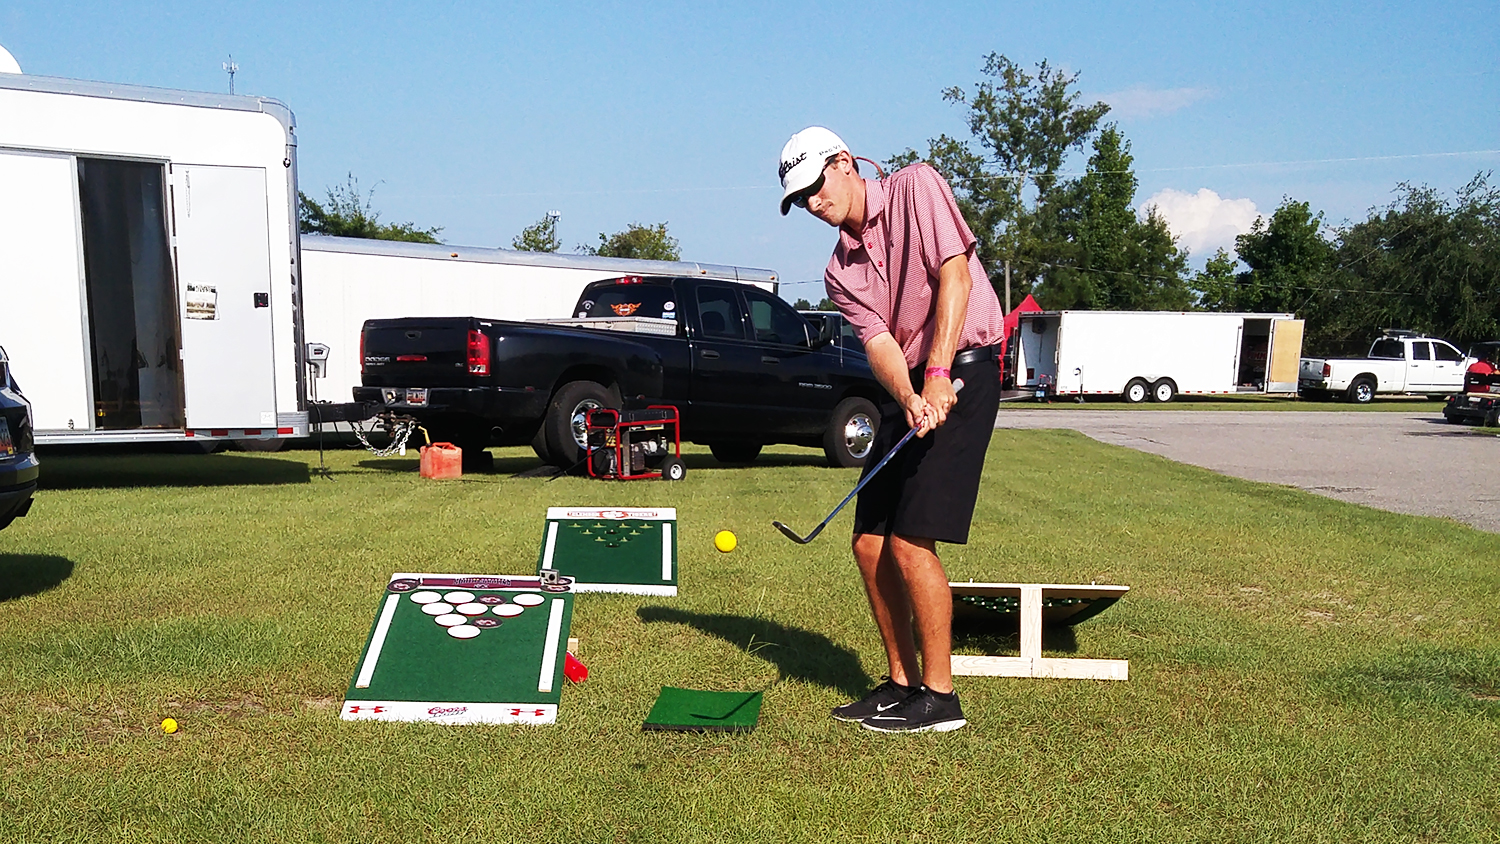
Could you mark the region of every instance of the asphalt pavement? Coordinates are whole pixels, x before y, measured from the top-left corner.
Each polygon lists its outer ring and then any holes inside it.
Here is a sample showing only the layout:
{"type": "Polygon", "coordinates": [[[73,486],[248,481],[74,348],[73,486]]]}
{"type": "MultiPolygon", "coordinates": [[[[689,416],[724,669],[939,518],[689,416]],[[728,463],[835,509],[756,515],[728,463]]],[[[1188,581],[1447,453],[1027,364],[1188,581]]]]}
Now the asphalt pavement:
{"type": "Polygon", "coordinates": [[[1336,499],[1407,514],[1448,517],[1486,531],[1500,533],[1500,437],[1475,434],[1467,427],[1447,424],[1440,413],[1144,410],[1067,409],[1057,407],[1030,409],[1003,407],[997,417],[997,428],[1063,428],[1076,430],[1101,442],[1133,448],[1241,478],[1294,486],[1336,499]]]}

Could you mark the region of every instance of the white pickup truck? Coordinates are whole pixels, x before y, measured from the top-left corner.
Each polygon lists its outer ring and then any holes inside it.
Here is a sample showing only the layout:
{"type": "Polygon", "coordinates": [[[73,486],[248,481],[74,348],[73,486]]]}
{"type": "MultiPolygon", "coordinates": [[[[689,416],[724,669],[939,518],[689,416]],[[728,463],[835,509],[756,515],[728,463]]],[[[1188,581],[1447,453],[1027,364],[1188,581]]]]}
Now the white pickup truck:
{"type": "Polygon", "coordinates": [[[1299,370],[1299,394],[1311,398],[1342,394],[1351,402],[1368,403],[1378,394],[1427,395],[1439,398],[1463,390],[1464,374],[1471,360],[1448,342],[1411,332],[1391,331],[1374,341],[1366,359],[1339,359],[1301,358],[1299,370]]]}

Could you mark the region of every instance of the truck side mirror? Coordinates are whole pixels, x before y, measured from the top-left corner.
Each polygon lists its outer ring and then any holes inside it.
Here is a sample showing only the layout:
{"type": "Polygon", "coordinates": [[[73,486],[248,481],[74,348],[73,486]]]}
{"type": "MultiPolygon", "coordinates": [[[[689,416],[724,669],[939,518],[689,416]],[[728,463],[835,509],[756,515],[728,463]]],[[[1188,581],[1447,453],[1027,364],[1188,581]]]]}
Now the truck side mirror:
{"type": "Polygon", "coordinates": [[[813,340],[812,347],[813,349],[821,348],[834,343],[837,339],[834,334],[835,329],[834,320],[825,318],[820,321],[817,327],[816,335],[813,340]]]}

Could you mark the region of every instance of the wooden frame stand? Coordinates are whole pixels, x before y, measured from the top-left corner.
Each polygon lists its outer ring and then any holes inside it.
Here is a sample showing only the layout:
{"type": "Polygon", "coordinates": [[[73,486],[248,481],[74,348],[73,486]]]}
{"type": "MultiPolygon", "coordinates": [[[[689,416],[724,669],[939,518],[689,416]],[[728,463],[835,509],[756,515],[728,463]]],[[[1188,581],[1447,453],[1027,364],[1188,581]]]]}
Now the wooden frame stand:
{"type": "Polygon", "coordinates": [[[1119,586],[1040,584],[985,584],[971,583],[950,583],[955,596],[955,609],[965,596],[1002,601],[1019,599],[1020,633],[1020,656],[988,656],[952,655],[952,673],[956,676],[988,676],[1069,679],[1128,680],[1128,660],[1041,657],[1044,604],[1053,620],[1069,625],[1090,617],[1122,597],[1129,587],[1119,586]]]}

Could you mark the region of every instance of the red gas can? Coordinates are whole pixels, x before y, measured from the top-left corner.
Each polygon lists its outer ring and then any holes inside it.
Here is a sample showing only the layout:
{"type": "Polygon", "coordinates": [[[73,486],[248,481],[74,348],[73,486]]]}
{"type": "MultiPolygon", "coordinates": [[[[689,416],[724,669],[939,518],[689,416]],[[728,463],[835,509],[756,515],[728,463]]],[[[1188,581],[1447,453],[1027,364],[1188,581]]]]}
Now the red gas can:
{"type": "Polygon", "coordinates": [[[440,442],[420,448],[420,477],[434,479],[460,479],[462,475],[462,449],[450,443],[440,442]]]}

